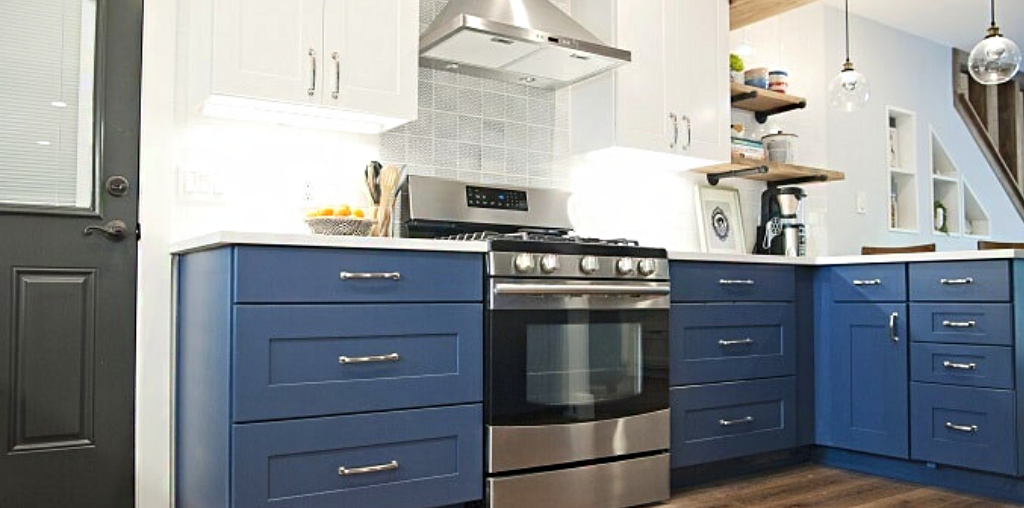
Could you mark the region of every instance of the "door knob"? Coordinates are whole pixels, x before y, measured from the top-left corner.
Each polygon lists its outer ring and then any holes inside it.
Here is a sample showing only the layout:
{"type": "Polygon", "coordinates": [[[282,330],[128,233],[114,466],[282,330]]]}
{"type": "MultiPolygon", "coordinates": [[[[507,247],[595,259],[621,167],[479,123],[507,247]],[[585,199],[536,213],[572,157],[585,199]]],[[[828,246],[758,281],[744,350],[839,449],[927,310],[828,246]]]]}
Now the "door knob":
{"type": "Polygon", "coordinates": [[[84,233],[86,236],[90,236],[94,233],[101,233],[111,240],[116,241],[121,241],[127,236],[128,230],[128,226],[124,221],[118,220],[113,220],[103,225],[92,225],[85,228],[84,233]]]}

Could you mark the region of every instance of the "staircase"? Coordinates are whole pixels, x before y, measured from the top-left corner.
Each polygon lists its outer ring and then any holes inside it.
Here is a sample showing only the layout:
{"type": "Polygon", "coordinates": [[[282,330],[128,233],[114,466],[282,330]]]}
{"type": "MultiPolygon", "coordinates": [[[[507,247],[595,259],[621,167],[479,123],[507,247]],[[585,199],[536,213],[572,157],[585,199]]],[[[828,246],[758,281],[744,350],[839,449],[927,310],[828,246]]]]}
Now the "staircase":
{"type": "Polygon", "coordinates": [[[966,65],[968,54],[960,49],[953,49],[954,105],[1013,203],[1019,215],[1024,219],[1024,73],[1019,74],[1014,80],[999,86],[987,86],[979,84],[969,76],[966,65]]]}

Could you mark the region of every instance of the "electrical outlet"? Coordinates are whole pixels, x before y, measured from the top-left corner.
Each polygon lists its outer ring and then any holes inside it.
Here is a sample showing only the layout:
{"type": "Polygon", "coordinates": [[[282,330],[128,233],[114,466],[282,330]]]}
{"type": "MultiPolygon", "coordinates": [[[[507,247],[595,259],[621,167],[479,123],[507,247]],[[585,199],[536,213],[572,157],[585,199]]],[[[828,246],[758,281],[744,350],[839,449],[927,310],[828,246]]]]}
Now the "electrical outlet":
{"type": "Polygon", "coordinates": [[[861,191],[856,194],[856,212],[859,214],[867,214],[867,206],[866,202],[867,198],[865,192],[861,191]]]}
{"type": "Polygon", "coordinates": [[[307,179],[303,184],[302,204],[307,205],[312,205],[314,201],[313,183],[307,179]]]}

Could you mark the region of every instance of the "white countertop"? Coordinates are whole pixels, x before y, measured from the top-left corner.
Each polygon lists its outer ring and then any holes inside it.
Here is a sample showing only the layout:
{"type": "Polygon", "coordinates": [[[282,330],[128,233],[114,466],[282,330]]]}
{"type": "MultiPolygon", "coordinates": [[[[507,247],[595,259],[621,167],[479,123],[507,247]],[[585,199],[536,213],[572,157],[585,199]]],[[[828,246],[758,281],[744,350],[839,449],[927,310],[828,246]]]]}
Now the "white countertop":
{"type": "Polygon", "coordinates": [[[1002,259],[1024,259],[1024,250],[1008,250],[968,251],[953,251],[925,253],[873,255],[868,256],[862,255],[811,257],[796,258],[777,256],[767,256],[747,254],[722,254],[669,251],[669,258],[674,261],[683,261],[760,264],[777,264],[807,266],[816,266],[921,262],[960,261],[1002,259]]]}
{"type": "Polygon", "coordinates": [[[445,241],[426,239],[362,237],[348,236],[327,236],[308,234],[265,233],[257,232],[219,231],[171,244],[171,253],[177,255],[235,245],[281,246],[402,250],[457,252],[487,252],[487,243],[479,241],[445,241]]]}

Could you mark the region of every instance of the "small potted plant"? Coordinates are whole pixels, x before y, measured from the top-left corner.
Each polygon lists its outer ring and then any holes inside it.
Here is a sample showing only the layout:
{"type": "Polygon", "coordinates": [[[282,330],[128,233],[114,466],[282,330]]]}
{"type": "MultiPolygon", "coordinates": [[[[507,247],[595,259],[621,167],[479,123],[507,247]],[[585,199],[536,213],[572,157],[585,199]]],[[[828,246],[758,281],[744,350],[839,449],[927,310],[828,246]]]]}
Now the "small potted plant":
{"type": "Polygon", "coordinates": [[[744,74],[745,64],[743,60],[739,55],[731,53],[730,56],[730,76],[733,83],[744,84],[744,74]]]}
{"type": "Polygon", "coordinates": [[[943,202],[936,200],[934,203],[934,228],[937,233],[949,234],[948,213],[948,209],[943,202]]]}

